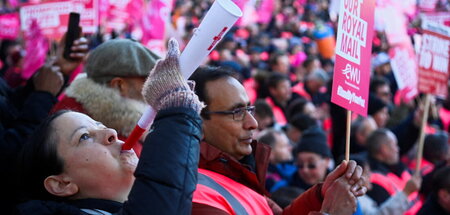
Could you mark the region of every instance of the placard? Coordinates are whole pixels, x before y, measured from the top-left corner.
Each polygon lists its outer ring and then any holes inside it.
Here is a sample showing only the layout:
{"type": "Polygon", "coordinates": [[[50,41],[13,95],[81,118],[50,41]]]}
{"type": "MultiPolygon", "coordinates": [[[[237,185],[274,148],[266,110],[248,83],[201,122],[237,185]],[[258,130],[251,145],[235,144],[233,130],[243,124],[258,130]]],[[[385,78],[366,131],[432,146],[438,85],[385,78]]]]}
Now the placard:
{"type": "Polygon", "coordinates": [[[371,64],[370,66],[373,31],[374,14],[375,0],[342,0],[340,4],[337,41],[336,46],[336,60],[333,79],[332,96],[331,102],[364,116],[367,116],[368,96],[371,64]]]}

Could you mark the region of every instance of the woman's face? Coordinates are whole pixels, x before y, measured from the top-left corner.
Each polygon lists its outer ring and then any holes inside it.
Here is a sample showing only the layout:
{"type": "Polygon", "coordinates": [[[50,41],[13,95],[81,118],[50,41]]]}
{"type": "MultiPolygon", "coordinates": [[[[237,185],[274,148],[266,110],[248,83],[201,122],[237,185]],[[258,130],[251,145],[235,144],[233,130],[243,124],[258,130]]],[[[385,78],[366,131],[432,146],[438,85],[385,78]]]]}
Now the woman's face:
{"type": "Polygon", "coordinates": [[[69,181],[77,185],[78,191],[71,196],[76,199],[83,198],[99,198],[120,201],[124,201],[130,190],[134,180],[133,173],[137,164],[137,156],[133,153],[121,153],[121,145],[124,143],[118,139],[116,131],[108,128],[84,114],[73,112],[67,112],[55,119],[52,125],[56,131],[57,149],[58,156],[64,161],[64,168],[62,175],[69,181]]]}
{"type": "Polygon", "coordinates": [[[315,153],[309,152],[301,152],[297,154],[297,159],[298,173],[300,177],[305,183],[309,185],[313,185],[323,181],[325,179],[328,165],[329,163],[329,159],[323,158],[319,155],[315,153]]]}

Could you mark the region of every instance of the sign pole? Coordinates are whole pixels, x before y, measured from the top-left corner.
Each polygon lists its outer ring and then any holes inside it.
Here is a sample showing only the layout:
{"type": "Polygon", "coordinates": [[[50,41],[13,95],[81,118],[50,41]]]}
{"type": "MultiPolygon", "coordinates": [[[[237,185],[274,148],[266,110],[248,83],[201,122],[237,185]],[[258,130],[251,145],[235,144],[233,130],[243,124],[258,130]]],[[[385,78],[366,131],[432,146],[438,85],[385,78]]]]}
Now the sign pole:
{"type": "Polygon", "coordinates": [[[422,118],[420,133],[418,145],[416,163],[415,172],[416,174],[420,173],[420,165],[422,160],[423,154],[423,150],[425,134],[425,129],[427,122],[429,112],[430,100],[430,96],[429,94],[425,94],[425,103],[424,110],[422,118]]]}
{"type": "Polygon", "coordinates": [[[350,142],[351,124],[351,118],[352,112],[351,110],[347,110],[346,130],[346,138],[345,155],[345,160],[348,161],[349,161],[350,157],[350,142]]]}

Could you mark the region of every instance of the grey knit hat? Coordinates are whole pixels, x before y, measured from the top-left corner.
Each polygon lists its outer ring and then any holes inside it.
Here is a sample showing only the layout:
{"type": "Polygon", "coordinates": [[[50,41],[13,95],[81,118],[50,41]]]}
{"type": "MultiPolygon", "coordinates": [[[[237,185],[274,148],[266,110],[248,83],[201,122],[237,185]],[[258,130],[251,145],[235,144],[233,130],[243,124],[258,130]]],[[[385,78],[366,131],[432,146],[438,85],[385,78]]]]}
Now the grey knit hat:
{"type": "Polygon", "coordinates": [[[88,77],[98,83],[107,83],[115,77],[147,77],[150,71],[154,67],[156,62],[160,57],[139,43],[128,39],[114,39],[105,42],[90,52],[85,65],[84,70],[88,77]]]}

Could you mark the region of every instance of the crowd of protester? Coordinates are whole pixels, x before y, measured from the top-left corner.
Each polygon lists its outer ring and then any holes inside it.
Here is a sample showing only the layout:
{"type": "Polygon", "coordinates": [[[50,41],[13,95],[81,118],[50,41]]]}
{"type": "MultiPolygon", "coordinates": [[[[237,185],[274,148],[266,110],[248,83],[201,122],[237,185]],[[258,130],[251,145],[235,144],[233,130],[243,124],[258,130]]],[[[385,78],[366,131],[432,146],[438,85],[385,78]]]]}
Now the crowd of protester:
{"type": "MultiPolygon", "coordinates": [[[[342,214],[450,214],[450,87],[446,98],[433,98],[426,124],[423,157],[419,172],[415,171],[417,150],[424,109],[423,94],[408,102],[401,99],[388,54],[390,48],[384,31],[375,31],[372,46],[370,89],[367,118],[353,114],[351,125],[350,163],[344,162],[346,125],[346,110],[330,102],[334,62],[334,48],[317,37],[325,31],[336,34],[337,21],[330,11],[330,0],[275,0],[270,22],[252,22],[233,27],[212,52],[205,63],[191,78],[195,83],[194,87],[179,75],[178,46],[184,47],[213,1],[175,1],[167,35],[178,40],[169,42],[167,56],[159,56],[139,43],[131,32],[98,32],[93,35],[84,35],[74,42],[70,60],[62,56],[63,45],[55,44],[44,65],[28,81],[20,75],[24,58],[31,57],[24,53],[23,39],[0,41],[0,153],[3,189],[0,201],[6,213],[29,214],[147,214],[239,214],[239,208],[258,214],[307,214],[312,211],[342,214]],[[153,126],[129,152],[120,152],[120,145],[131,132],[148,104],[157,107],[158,113],[153,126]],[[225,187],[237,198],[238,206],[227,198],[222,201],[230,204],[210,203],[218,194],[210,191],[208,180],[223,180],[229,182],[225,187]],[[71,143],[76,126],[93,130],[91,135],[81,135],[80,143],[71,143]],[[105,147],[79,148],[77,144],[105,140],[105,147]],[[115,158],[128,165],[117,170],[115,158]],[[78,172],[74,168],[85,169],[90,160],[87,172],[78,172]]],[[[420,16],[412,16],[408,26],[409,32],[420,32],[420,16]]],[[[449,12],[449,1],[437,1],[437,10],[449,12]]],[[[11,10],[2,2],[2,13],[11,10]]]]}

